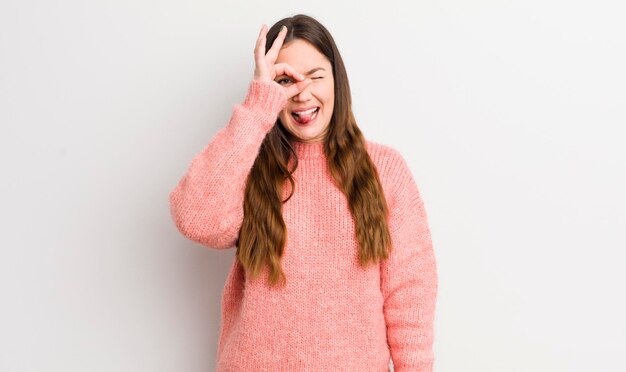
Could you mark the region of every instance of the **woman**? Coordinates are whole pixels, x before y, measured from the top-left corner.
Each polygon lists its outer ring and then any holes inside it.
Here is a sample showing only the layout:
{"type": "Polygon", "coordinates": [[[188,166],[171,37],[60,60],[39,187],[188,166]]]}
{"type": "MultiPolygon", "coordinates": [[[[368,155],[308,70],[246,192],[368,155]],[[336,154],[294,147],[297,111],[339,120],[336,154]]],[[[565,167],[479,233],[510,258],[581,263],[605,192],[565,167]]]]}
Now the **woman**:
{"type": "Polygon", "coordinates": [[[364,139],[351,110],[351,95],[345,68],[333,39],[325,27],[309,16],[298,15],[280,20],[267,31],[263,24],[254,50],[255,72],[244,102],[234,107],[230,121],[195,158],[170,196],[172,216],[182,234],[207,247],[222,249],[237,246],[236,255],[223,290],[217,371],[387,371],[391,355],[395,371],[431,371],[433,362],[433,326],[437,285],[436,265],[424,205],[407,163],[396,149],[364,139]]]}

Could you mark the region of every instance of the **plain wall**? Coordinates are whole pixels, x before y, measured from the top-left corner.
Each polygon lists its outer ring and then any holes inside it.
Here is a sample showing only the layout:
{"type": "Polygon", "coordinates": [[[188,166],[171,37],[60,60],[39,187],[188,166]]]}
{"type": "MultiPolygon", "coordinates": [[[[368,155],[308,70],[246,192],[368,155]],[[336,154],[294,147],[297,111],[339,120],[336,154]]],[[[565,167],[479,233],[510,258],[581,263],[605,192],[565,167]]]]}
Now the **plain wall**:
{"type": "Polygon", "coordinates": [[[507,0],[502,1],[358,2],[318,1],[308,4],[285,1],[245,2],[105,0],[33,1],[0,1],[0,138],[2,233],[0,237],[0,371],[213,371],[217,346],[221,291],[235,250],[210,250],[188,240],[177,231],[169,213],[168,196],[194,157],[227,122],[234,105],[242,102],[254,69],[253,50],[261,26],[298,13],[313,15],[331,30],[346,64],[352,90],[355,116],[366,138],[398,148],[409,162],[426,204],[438,265],[440,286],[435,327],[436,372],[477,371],[626,371],[626,301],[625,297],[626,157],[625,143],[626,72],[624,8],[619,1],[507,0]]]}

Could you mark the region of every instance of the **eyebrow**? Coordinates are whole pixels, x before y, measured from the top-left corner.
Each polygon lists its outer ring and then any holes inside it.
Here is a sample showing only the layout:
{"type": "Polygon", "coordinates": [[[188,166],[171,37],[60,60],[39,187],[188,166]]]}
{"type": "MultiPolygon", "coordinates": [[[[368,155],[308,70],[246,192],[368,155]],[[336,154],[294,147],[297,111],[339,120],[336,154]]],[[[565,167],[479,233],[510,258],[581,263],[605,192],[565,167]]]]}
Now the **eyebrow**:
{"type": "Polygon", "coordinates": [[[317,67],[315,68],[314,68],[306,73],[304,74],[306,75],[310,75],[319,70],[324,70],[325,72],[325,69],[321,67],[317,67]]]}

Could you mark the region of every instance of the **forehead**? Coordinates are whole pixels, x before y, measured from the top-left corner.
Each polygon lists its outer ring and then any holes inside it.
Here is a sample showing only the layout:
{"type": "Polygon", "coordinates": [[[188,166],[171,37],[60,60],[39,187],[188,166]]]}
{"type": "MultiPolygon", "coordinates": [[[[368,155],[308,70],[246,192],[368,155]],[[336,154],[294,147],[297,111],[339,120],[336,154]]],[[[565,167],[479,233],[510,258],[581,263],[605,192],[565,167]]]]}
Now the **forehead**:
{"type": "Polygon", "coordinates": [[[327,68],[330,67],[330,63],[326,57],[321,53],[309,42],[299,39],[297,39],[283,45],[279,52],[276,63],[287,63],[299,71],[307,71],[315,67],[323,67],[327,68]]]}

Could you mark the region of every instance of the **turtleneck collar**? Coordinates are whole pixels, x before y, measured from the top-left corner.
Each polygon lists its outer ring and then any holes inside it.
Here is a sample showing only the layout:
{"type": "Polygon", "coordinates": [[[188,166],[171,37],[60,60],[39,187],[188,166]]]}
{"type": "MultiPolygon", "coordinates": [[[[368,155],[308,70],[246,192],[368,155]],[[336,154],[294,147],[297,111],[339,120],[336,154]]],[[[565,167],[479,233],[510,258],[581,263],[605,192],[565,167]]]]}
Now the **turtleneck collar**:
{"type": "Polygon", "coordinates": [[[292,146],[296,153],[299,159],[321,158],[325,158],[324,147],[324,142],[322,141],[314,143],[308,143],[296,141],[292,141],[292,146]]]}

